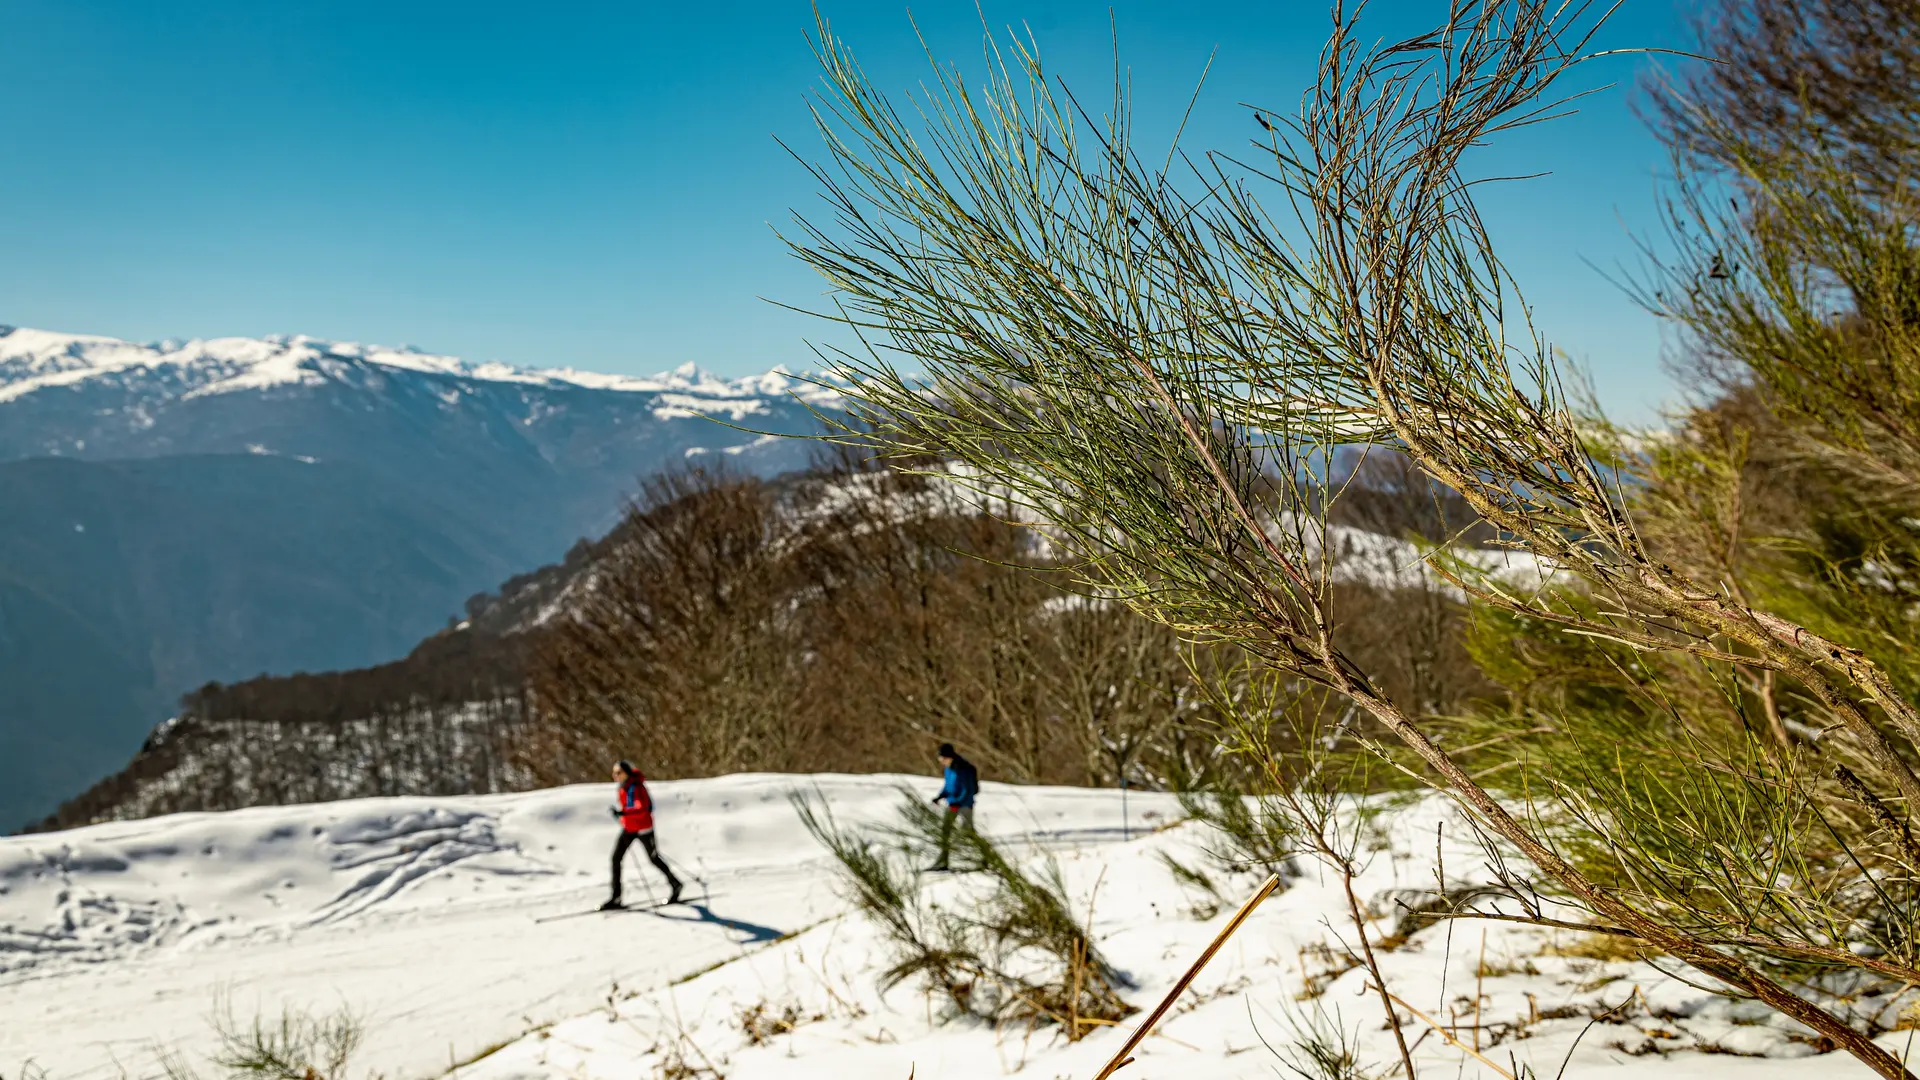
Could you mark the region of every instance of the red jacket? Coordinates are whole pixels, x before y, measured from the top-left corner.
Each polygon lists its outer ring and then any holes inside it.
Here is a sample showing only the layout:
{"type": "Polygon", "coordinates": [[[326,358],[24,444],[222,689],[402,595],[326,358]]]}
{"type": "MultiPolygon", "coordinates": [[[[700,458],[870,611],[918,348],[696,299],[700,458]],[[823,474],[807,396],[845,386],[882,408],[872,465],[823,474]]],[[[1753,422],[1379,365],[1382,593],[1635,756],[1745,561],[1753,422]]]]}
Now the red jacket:
{"type": "Polygon", "coordinates": [[[632,833],[650,832],[653,828],[652,813],[652,802],[642,775],[636,774],[618,788],[618,804],[622,826],[625,832],[632,833]]]}

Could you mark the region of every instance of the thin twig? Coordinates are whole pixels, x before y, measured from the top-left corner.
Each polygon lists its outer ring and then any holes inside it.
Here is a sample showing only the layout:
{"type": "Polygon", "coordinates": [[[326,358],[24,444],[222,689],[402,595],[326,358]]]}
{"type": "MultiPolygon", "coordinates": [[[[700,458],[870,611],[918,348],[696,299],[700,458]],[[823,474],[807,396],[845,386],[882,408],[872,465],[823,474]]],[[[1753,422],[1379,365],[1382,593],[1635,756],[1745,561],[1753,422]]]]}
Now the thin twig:
{"type": "Polygon", "coordinates": [[[1368,936],[1366,922],[1353,886],[1354,868],[1351,859],[1340,855],[1339,864],[1350,917],[1360,941],[1366,966],[1382,998],[1405,1072],[1407,1080],[1416,1080],[1416,1073],[1402,1027],[1397,1016],[1393,1011],[1385,979],[1368,936]]]}

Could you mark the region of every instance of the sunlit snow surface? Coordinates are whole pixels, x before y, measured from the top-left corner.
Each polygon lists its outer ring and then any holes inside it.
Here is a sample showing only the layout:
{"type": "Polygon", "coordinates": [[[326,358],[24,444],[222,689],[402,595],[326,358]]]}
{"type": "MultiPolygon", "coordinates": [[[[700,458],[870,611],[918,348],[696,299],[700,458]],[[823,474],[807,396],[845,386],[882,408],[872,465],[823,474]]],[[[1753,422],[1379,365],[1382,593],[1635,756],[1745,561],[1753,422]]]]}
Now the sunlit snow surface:
{"type": "MultiPolygon", "coordinates": [[[[946,1021],[913,983],[880,995],[875,974],[887,965],[871,929],[837,898],[830,867],[794,817],[789,791],[818,788],[844,822],[888,814],[902,783],[930,795],[932,779],[753,776],[655,784],[662,850],[704,881],[707,898],[695,907],[536,922],[536,917],[587,910],[604,896],[611,789],[597,784],[510,796],[389,799],[168,817],[0,841],[0,1075],[15,1077],[30,1060],[53,1079],[157,1076],[156,1049],[206,1050],[209,1014],[223,997],[242,1018],[288,1005],[326,1012],[344,1004],[370,1022],[361,1065],[391,1078],[439,1076],[456,1062],[461,1080],[656,1077],[668,1053],[710,1058],[729,1079],[1090,1077],[1123,1037],[1108,1030],[1069,1047],[1052,1032],[946,1021]],[[739,1017],[754,1008],[800,1020],[794,1030],[753,1046],[739,1017]]],[[[1557,954],[1574,939],[1521,927],[1464,922],[1427,929],[1382,955],[1390,981],[1406,1002],[1472,1040],[1476,993],[1483,1054],[1507,1068],[1510,1058],[1552,1078],[1591,1014],[1640,995],[1618,1018],[1586,1030],[1565,1077],[1867,1077],[1849,1058],[1813,1055],[1790,1024],[1666,979],[1648,965],[1557,954]]],[[[1163,796],[1131,795],[1131,838],[1124,840],[1118,792],[986,785],[978,820],[1021,852],[1052,851],[1110,959],[1133,978],[1128,1000],[1150,1007],[1229,916],[1168,871],[1163,854],[1203,867],[1208,839],[1163,796]]],[[[1343,892],[1306,862],[1303,877],[1261,908],[1122,1076],[1128,1080],[1290,1076],[1271,1052],[1314,1004],[1299,999],[1309,978],[1326,987],[1317,1002],[1383,1063],[1393,1051],[1359,969],[1324,980],[1348,940],[1343,892]]],[[[1393,929],[1396,891],[1432,887],[1440,850],[1450,882],[1482,873],[1480,853],[1437,803],[1395,816],[1388,848],[1372,855],[1357,890],[1380,913],[1376,939],[1393,929]]],[[[1426,1076],[1496,1076],[1415,1021],[1409,1031],[1426,1076]]],[[[963,905],[978,877],[928,878],[936,899],[963,905]]],[[[1216,876],[1229,898],[1252,890],[1253,876],[1216,876]]],[[[662,886],[629,878],[631,900],[662,886]]]]}

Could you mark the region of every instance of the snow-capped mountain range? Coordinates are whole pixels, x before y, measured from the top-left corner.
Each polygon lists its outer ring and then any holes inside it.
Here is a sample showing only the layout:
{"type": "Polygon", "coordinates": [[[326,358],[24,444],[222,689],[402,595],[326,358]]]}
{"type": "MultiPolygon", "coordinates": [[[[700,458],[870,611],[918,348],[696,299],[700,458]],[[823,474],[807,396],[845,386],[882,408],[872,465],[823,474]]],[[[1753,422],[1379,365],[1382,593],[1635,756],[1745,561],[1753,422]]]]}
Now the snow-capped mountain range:
{"type": "MultiPolygon", "coordinates": [[[[154,409],[222,395],[286,395],[338,385],[384,391],[386,381],[423,377],[441,385],[440,401],[450,408],[482,387],[517,388],[530,406],[543,391],[600,391],[647,396],[654,417],[664,420],[710,415],[741,423],[792,402],[832,408],[839,394],[810,378],[798,378],[782,368],[733,380],[719,378],[689,362],[672,371],[646,377],[601,374],[572,368],[530,369],[497,362],[474,363],[405,346],[391,347],[290,336],[134,343],[114,338],[0,326],[0,405],[44,403],[64,392],[96,399],[126,398],[115,419],[132,432],[155,427],[154,409]]],[[[87,450],[84,435],[52,439],[40,449],[49,454],[87,450]]],[[[524,421],[530,427],[542,419],[539,409],[530,409],[524,421]]]]}
{"type": "Polygon", "coordinates": [[[691,366],[648,378],[470,362],[426,352],[297,337],[233,338],[142,344],[104,337],[0,326],[0,683],[18,691],[0,706],[0,832],[47,811],[123,761],[187,689],[261,674],[360,667],[396,658],[461,611],[465,599],[518,573],[558,560],[574,543],[605,533],[643,477],[694,458],[764,475],[804,465],[816,446],[804,438],[838,402],[834,390],[780,370],[724,380],[691,366]]]}
{"type": "Polygon", "coordinates": [[[140,344],[111,338],[0,326],[0,462],[41,456],[91,460],[244,453],[357,464],[436,491],[511,488],[528,481],[568,506],[535,540],[546,561],[580,536],[598,533],[613,521],[637,477],[691,457],[722,452],[747,472],[776,472],[805,462],[809,444],[768,437],[816,430],[814,410],[835,408],[837,391],[783,369],[727,380],[690,365],[650,377],[599,374],[566,367],[531,369],[496,363],[473,363],[408,347],[390,348],[301,337],[229,338],[140,344]]]}

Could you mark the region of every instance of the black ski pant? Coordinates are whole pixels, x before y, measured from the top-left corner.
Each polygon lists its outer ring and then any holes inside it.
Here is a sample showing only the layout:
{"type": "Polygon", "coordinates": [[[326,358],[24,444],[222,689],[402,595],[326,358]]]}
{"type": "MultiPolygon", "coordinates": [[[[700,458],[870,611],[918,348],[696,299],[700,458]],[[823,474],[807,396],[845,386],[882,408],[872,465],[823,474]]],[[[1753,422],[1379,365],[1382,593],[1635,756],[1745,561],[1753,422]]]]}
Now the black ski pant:
{"type": "Polygon", "coordinates": [[[612,900],[619,901],[622,896],[622,876],[623,862],[629,848],[637,841],[641,844],[653,866],[663,874],[673,892],[678,892],[682,885],[659,853],[654,835],[651,831],[639,833],[623,831],[618,838],[612,854],[612,900]]]}

